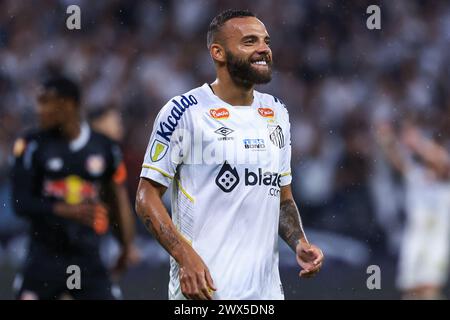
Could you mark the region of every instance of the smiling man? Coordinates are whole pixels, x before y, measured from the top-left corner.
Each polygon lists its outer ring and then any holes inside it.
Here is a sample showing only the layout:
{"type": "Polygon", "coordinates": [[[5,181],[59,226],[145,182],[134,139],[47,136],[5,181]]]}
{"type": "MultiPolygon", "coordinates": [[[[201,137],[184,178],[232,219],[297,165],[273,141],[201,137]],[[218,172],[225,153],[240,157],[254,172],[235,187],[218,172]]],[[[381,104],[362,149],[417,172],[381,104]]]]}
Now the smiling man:
{"type": "Polygon", "coordinates": [[[301,269],[300,276],[309,277],[317,273],[322,266],[323,255],[320,249],[309,243],[305,235],[298,210],[292,195],[290,163],[291,153],[289,116],[284,104],[278,98],[255,91],[254,85],[267,83],[271,80],[272,66],[272,55],[269,35],[263,23],[248,11],[228,10],[215,17],[210,24],[207,36],[207,46],[215,65],[217,77],[213,83],[205,84],[169,101],[158,114],[145,156],[136,201],[136,210],[147,228],[171,255],[169,299],[284,299],[278,268],[278,234],[282,237],[294,251],[301,269]],[[172,192],[172,220],[160,199],[169,186],[172,192]]]}

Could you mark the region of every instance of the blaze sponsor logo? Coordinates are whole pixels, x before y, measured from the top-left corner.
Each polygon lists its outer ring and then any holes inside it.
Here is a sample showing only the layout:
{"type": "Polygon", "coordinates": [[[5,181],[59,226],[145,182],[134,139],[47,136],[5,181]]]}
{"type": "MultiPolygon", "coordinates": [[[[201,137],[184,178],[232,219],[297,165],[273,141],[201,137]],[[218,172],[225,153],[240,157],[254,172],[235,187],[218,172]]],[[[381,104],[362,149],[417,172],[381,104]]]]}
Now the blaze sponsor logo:
{"type": "Polygon", "coordinates": [[[156,134],[166,141],[170,143],[170,138],[172,134],[175,130],[181,118],[188,108],[194,105],[197,105],[198,103],[196,99],[193,95],[186,96],[182,95],[180,101],[173,99],[172,101],[174,105],[171,110],[169,116],[164,120],[159,122],[159,128],[156,132],[156,134]]]}
{"type": "Polygon", "coordinates": [[[281,175],[277,173],[273,172],[264,172],[264,174],[262,168],[258,168],[258,172],[257,173],[253,172],[246,168],[245,171],[245,185],[248,186],[263,185],[276,187],[280,187],[281,179],[281,175]]]}
{"type": "Polygon", "coordinates": [[[210,109],[209,112],[212,118],[213,117],[215,119],[225,119],[229,118],[229,111],[225,108],[219,108],[215,109],[210,109]]]}
{"type": "Polygon", "coordinates": [[[56,198],[64,201],[69,204],[78,204],[86,200],[94,200],[98,199],[99,194],[96,186],[92,183],[84,180],[78,176],[72,175],[63,179],[57,180],[48,180],[44,182],[44,195],[56,198]]]}
{"type": "Polygon", "coordinates": [[[274,116],[274,111],[270,108],[258,108],[258,112],[262,117],[269,118],[273,118],[274,116]]]}
{"type": "MultiPolygon", "coordinates": [[[[258,168],[256,173],[250,170],[251,169],[246,168],[244,172],[244,185],[252,187],[255,186],[265,186],[269,187],[268,195],[276,197],[280,197],[281,174],[274,172],[263,172],[263,168],[258,168]]],[[[237,169],[232,167],[228,162],[225,162],[222,167],[217,176],[215,181],[217,186],[224,192],[229,193],[235,189],[240,182],[240,178],[237,169]]]]}
{"type": "Polygon", "coordinates": [[[280,196],[280,191],[281,175],[277,173],[273,172],[264,172],[260,167],[257,173],[253,172],[248,169],[245,169],[245,185],[248,186],[264,185],[269,187],[269,192],[267,193],[271,196],[278,197],[280,196]]]}
{"type": "Polygon", "coordinates": [[[223,191],[227,193],[231,192],[238,185],[240,180],[236,168],[232,168],[229,164],[228,162],[225,162],[218,174],[215,181],[217,186],[223,191]]]}

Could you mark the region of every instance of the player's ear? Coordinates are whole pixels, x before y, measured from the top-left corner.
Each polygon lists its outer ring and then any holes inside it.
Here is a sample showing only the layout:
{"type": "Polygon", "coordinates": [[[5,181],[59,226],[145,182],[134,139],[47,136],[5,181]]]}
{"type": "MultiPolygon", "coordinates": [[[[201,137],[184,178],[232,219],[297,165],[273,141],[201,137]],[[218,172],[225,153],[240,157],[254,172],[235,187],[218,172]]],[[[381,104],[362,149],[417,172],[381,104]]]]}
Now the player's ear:
{"type": "Polygon", "coordinates": [[[222,62],[222,63],[226,62],[225,50],[224,49],[220,44],[214,43],[210,45],[210,54],[212,58],[215,62],[222,62]]]}

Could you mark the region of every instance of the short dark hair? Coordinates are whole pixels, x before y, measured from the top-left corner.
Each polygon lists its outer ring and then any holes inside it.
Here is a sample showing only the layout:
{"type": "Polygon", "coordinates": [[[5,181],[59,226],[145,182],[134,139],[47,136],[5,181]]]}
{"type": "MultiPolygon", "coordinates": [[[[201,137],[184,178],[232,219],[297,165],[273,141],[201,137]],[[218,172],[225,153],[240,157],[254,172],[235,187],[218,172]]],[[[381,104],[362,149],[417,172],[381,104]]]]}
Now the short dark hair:
{"type": "Polygon", "coordinates": [[[81,100],[81,91],[79,85],[73,80],[67,77],[63,76],[54,76],[43,81],[42,86],[45,91],[54,91],[58,97],[70,99],[79,105],[81,100]]]}
{"type": "Polygon", "coordinates": [[[212,19],[208,29],[207,36],[207,47],[209,48],[215,40],[216,35],[223,25],[229,20],[235,18],[252,17],[256,17],[256,15],[248,10],[229,9],[222,12],[212,19]]]}

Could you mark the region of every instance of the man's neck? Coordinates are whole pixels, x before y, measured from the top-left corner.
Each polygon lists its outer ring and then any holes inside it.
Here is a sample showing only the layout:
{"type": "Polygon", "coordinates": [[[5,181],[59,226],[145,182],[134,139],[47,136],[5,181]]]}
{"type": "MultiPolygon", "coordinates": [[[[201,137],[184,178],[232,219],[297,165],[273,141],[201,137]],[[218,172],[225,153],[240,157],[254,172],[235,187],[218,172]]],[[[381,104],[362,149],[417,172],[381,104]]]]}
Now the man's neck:
{"type": "Polygon", "coordinates": [[[62,135],[66,140],[71,141],[72,141],[78,138],[81,132],[81,122],[80,118],[75,120],[68,120],[65,125],[60,128],[60,131],[62,135]]]}
{"type": "Polygon", "coordinates": [[[232,81],[231,77],[218,77],[211,85],[212,90],[213,90],[215,95],[219,97],[222,100],[234,106],[248,106],[252,105],[253,101],[253,96],[254,86],[252,85],[248,87],[239,85],[232,81]]]}

